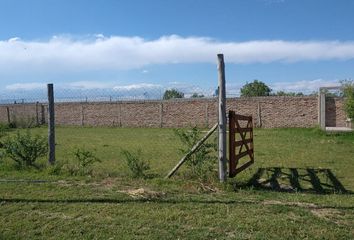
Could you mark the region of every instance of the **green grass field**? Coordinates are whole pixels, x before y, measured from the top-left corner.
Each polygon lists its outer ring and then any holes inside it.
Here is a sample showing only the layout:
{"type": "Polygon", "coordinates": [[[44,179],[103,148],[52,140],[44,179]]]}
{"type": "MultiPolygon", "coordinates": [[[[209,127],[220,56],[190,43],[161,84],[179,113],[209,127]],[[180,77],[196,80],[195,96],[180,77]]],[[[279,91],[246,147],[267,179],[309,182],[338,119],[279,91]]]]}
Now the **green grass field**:
{"type": "MultiPolygon", "coordinates": [[[[73,160],[73,151],[78,147],[84,147],[93,151],[103,161],[95,164],[92,176],[71,176],[64,172],[55,175],[48,169],[37,170],[33,169],[17,170],[9,158],[0,162],[0,239],[295,239],[354,239],[354,164],[354,134],[327,135],[316,129],[255,129],[255,164],[235,178],[222,185],[217,180],[204,182],[184,177],[187,170],[185,165],[172,179],[167,180],[163,178],[182,156],[179,150],[181,144],[171,129],[78,128],[70,127],[58,127],[57,132],[57,162],[70,164],[73,160]],[[122,149],[131,150],[142,149],[143,158],[150,161],[151,167],[150,173],[153,177],[146,179],[133,179],[129,176],[127,167],[122,153],[122,149]]],[[[43,135],[47,133],[47,128],[34,128],[32,132],[43,135]]]]}

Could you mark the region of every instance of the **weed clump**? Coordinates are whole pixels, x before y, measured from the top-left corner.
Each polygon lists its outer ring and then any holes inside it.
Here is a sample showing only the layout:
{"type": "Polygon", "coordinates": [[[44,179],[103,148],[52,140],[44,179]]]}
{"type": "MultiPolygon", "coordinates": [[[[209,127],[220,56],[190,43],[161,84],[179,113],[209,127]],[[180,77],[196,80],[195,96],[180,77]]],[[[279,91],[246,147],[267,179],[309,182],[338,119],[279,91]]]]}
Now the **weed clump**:
{"type": "Polygon", "coordinates": [[[142,154],[141,149],[140,149],[135,152],[131,152],[127,150],[123,150],[122,153],[124,155],[126,162],[127,165],[133,178],[143,178],[147,177],[146,172],[146,171],[150,169],[150,163],[147,161],[142,159],[142,154]]]}
{"type": "MultiPolygon", "coordinates": [[[[74,164],[70,165],[67,164],[67,169],[70,175],[80,175],[78,176],[92,175],[94,163],[102,161],[96,156],[94,152],[91,151],[84,148],[76,148],[73,153],[74,157],[74,164]]],[[[60,164],[58,167],[60,168],[60,164]]]]}

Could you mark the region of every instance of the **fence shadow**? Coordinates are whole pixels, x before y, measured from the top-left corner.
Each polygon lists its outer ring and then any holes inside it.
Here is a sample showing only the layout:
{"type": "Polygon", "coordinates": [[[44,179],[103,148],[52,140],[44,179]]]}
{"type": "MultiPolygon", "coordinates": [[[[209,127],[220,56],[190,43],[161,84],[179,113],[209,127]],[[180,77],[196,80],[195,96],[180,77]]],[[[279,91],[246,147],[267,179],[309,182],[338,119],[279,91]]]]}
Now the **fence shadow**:
{"type": "Polygon", "coordinates": [[[330,194],[334,193],[343,194],[352,194],[352,192],[346,189],[340,181],[336,177],[330,169],[298,168],[290,168],[270,167],[268,168],[259,168],[253,176],[245,183],[235,186],[237,189],[247,188],[251,187],[257,189],[284,192],[304,192],[320,194],[330,194]]]}

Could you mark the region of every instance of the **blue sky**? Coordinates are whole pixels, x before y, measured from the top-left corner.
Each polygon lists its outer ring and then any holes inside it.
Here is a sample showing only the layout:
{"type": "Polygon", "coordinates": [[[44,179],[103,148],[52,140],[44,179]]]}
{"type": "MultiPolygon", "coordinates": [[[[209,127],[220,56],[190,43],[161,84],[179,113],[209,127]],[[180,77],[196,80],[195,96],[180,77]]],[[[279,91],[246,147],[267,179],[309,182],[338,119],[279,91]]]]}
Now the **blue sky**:
{"type": "Polygon", "coordinates": [[[164,87],[178,87],[186,89],[196,86],[206,89],[215,89],[217,84],[216,53],[224,53],[226,64],[226,78],[229,91],[237,92],[242,85],[255,79],[263,81],[276,90],[311,92],[321,86],[336,85],[340,79],[352,79],[354,75],[354,1],[350,0],[226,0],[222,1],[202,0],[131,0],[127,1],[119,0],[0,0],[0,90],[10,91],[42,88],[46,82],[54,82],[56,86],[67,88],[102,89],[128,89],[164,87]]]}

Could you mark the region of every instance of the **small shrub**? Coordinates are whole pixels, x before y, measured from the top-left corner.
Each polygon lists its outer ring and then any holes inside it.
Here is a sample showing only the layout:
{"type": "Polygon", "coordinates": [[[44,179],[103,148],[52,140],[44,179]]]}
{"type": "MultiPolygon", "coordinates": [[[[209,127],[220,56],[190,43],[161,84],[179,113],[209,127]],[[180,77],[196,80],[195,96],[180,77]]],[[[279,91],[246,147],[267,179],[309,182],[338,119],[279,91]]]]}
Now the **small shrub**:
{"type": "Polygon", "coordinates": [[[342,86],[343,94],[345,98],[345,104],[344,102],[345,111],[347,114],[349,118],[354,119],[354,81],[352,80],[343,80],[345,81],[341,81],[342,86]]]}
{"type": "Polygon", "coordinates": [[[0,165],[3,160],[5,156],[5,155],[4,151],[0,149],[0,165]]]}
{"type": "MultiPolygon", "coordinates": [[[[4,124],[0,124],[0,139],[5,136],[7,135],[7,133],[10,129],[8,125],[4,124]]],[[[0,146],[1,148],[1,143],[0,146]]]]}
{"type": "Polygon", "coordinates": [[[126,162],[133,178],[144,178],[148,175],[146,175],[146,171],[150,169],[150,165],[148,161],[145,161],[141,158],[142,154],[141,150],[140,149],[136,151],[138,152],[131,152],[127,150],[123,150],[122,153],[125,156],[126,162]]]}
{"type": "Polygon", "coordinates": [[[26,130],[26,132],[22,134],[18,131],[15,136],[11,138],[9,137],[3,142],[3,146],[6,155],[16,162],[19,167],[27,166],[25,167],[33,167],[38,168],[38,165],[35,164],[36,160],[46,155],[48,151],[46,138],[42,137],[38,135],[32,136],[30,132],[26,130]]]}
{"type": "Polygon", "coordinates": [[[29,128],[33,128],[38,126],[34,117],[30,117],[18,118],[15,116],[13,116],[13,119],[9,125],[10,128],[25,128],[23,129],[29,128]]]}
{"type": "MultiPolygon", "coordinates": [[[[217,159],[215,153],[217,145],[215,140],[215,138],[213,142],[207,142],[203,143],[197,151],[186,160],[186,164],[191,172],[193,177],[196,177],[203,181],[207,180],[211,173],[213,169],[215,163],[217,159]]],[[[179,149],[182,154],[187,154],[190,150],[201,138],[201,132],[197,127],[193,127],[191,130],[175,129],[175,135],[179,138],[183,145],[183,149],[179,149]]]]}
{"type": "Polygon", "coordinates": [[[71,175],[91,175],[93,170],[92,168],[93,164],[97,162],[101,162],[101,160],[91,151],[84,148],[77,148],[74,152],[75,162],[77,162],[73,165],[68,166],[68,170],[71,175]]]}
{"type": "Polygon", "coordinates": [[[48,166],[47,169],[48,174],[53,175],[60,175],[63,171],[65,167],[67,164],[67,162],[57,161],[55,161],[55,163],[48,166]]]}

